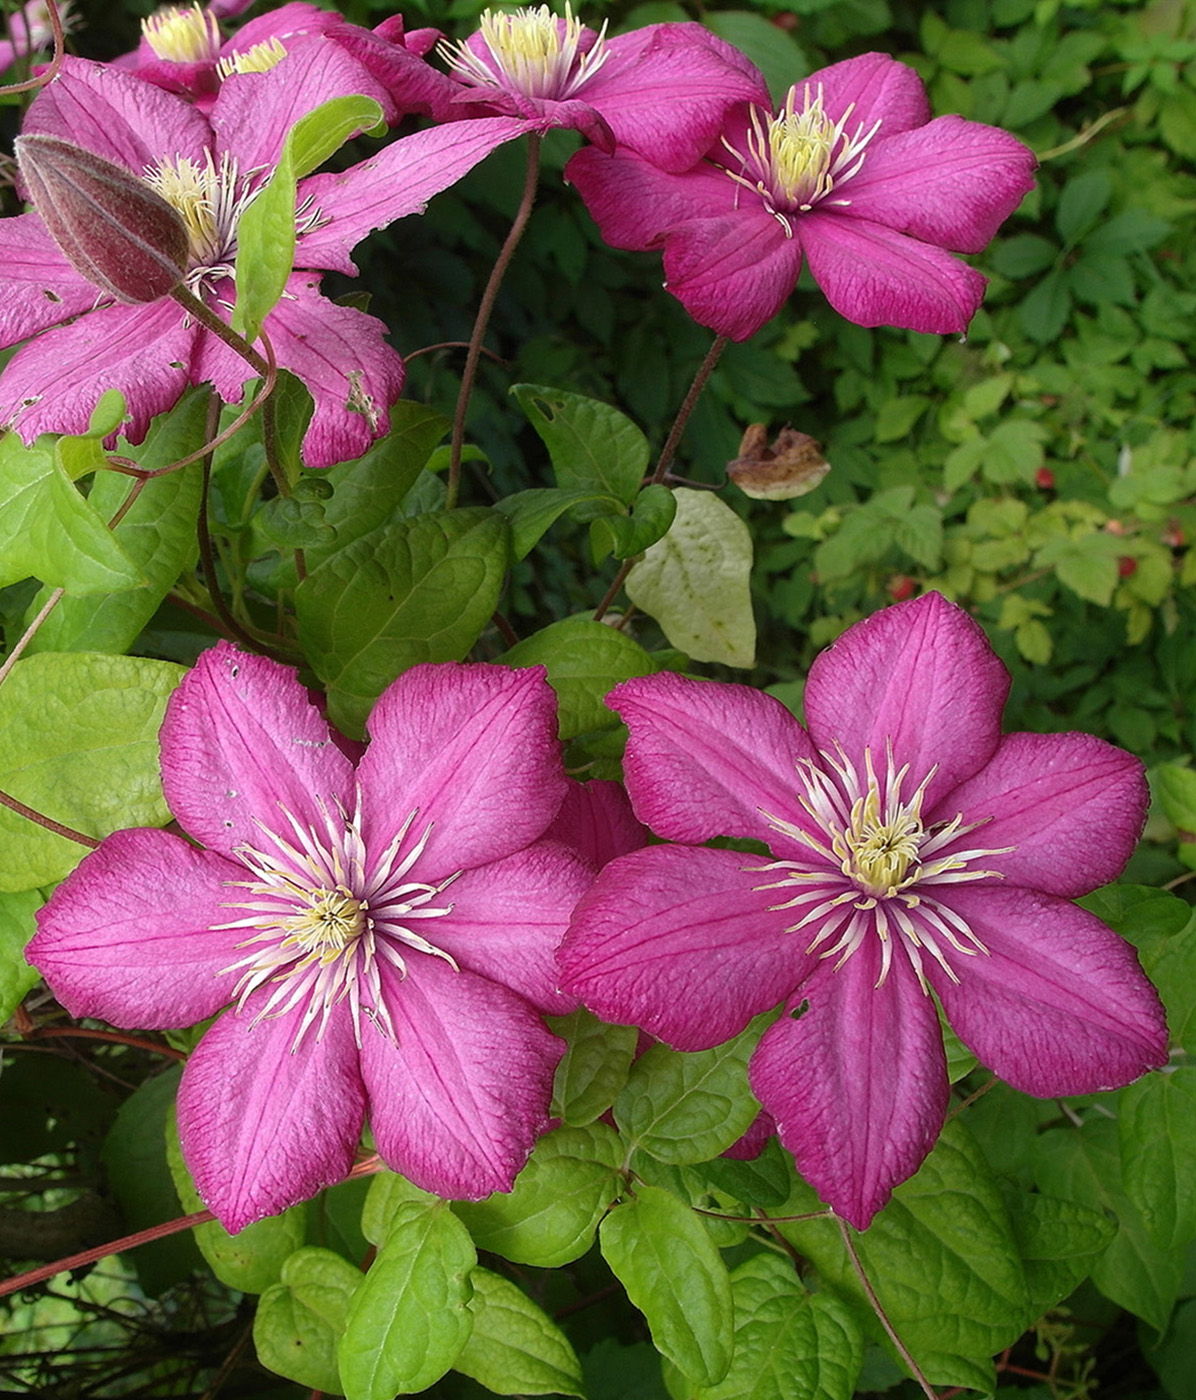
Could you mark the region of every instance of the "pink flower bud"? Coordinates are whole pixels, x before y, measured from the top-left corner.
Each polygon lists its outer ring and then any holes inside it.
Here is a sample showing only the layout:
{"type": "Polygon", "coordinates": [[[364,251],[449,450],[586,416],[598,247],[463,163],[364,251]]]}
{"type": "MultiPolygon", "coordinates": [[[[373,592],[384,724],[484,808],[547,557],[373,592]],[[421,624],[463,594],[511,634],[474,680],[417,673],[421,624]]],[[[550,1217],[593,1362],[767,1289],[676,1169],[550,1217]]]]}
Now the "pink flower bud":
{"type": "Polygon", "coordinates": [[[127,170],[68,141],[48,135],[36,134],[17,137],[16,152],[20,170],[33,202],[49,232],[73,267],[83,276],[124,303],[149,303],[169,294],[183,280],[188,260],[188,237],[180,214],[149,186],[127,170]]]}

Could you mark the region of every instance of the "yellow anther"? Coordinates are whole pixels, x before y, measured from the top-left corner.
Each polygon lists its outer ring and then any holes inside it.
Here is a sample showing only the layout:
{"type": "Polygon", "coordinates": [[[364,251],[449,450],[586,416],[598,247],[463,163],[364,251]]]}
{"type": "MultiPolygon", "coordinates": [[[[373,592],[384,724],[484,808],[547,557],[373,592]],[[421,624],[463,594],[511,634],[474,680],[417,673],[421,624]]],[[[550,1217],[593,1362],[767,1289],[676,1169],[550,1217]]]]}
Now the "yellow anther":
{"type": "Polygon", "coordinates": [[[221,59],[217,65],[217,74],[222,81],[235,74],[260,73],[266,72],[273,68],[286,57],[287,50],[277,35],[270,38],[241,53],[235,53],[221,59]]]}
{"type": "Polygon", "coordinates": [[[169,5],[142,21],[142,33],[156,56],[161,59],[181,63],[192,63],[216,60],[221,44],[221,37],[216,17],[201,6],[178,7],[169,5]]]}

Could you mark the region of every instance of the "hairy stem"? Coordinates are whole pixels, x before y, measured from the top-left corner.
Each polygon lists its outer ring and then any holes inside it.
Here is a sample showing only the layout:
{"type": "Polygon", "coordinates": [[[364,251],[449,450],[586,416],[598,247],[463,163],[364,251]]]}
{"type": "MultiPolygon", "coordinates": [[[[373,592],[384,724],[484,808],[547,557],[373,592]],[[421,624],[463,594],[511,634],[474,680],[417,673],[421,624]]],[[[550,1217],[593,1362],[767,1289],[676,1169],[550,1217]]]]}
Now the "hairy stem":
{"type": "Polygon", "coordinates": [[[60,836],[93,849],[100,845],[100,841],[96,838],[88,836],[49,817],[28,806],[0,789],[0,804],[27,819],[60,836]]]}
{"type": "Polygon", "coordinates": [[[542,137],[530,133],[528,140],[526,173],[521,200],[511,227],[499,253],[481,298],[468,349],[453,421],[447,489],[446,508],[455,508],[460,488],[461,465],[467,412],[475,381],[484,338],[501,283],[528,222],[536,194],[542,137]]]}

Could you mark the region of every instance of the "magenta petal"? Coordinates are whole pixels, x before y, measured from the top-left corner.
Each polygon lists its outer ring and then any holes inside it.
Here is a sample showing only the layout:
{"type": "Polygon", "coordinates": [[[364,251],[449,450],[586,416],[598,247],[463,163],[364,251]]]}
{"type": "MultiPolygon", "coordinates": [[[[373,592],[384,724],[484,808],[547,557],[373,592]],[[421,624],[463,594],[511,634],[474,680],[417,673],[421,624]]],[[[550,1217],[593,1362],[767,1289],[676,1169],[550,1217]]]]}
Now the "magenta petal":
{"type": "Polygon", "coordinates": [[[333,1014],[318,1041],[313,1028],[295,1049],[294,1040],[304,1008],[252,1025],[254,1011],[270,994],[264,988],[249,1000],[242,1014],[227,1013],[209,1029],[187,1062],[178,1094],[178,1125],[183,1154],[201,1197],[226,1229],[235,1233],[259,1218],[277,1213],[344,1179],[351,1167],[363,1124],[365,1101],[351,1016],[333,1014]]]}
{"type": "Polygon", "coordinates": [[[906,796],[936,767],[926,795],[925,810],[930,811],[944,794],[979,771],[991,759],[999,744],[1001,713],[1009,688],[1009,675],[992,650],[981,628],[962,610],[935,592],[887,608],[854,625],[812,663],[806,690],[805,710],[811,738],[819,749],[833,755],[837,743],[862,773],[864,751],[870,749],[877,772],[882,772],[889,743],[898,767],[909,764],[906,796]]]}
{"type": "Polygon", "coordinates": [[[269,169],[277,162],[286,135],[294,123],[330,99],[358,94],[376,100],[385,108],[389,102],[385,91],[358,62],[327,35],[307,34],[292,38],[287,44],[287,56],[266,73],[233,74],[223,82],[209,116],[218,151],[232,153],[242,173],[261,167],[269,169]]]}
{"type": "Polygon", "coordinates": [[[740,1138],[720,1155],[735,1160],[754,1160],[761,1155],[769,1139],[776,1134],[776,1124],[771,1115],[765,1110],[761,1110],[741,1138],[740,1138]]]}
{"type": "Polygon", "coordinates": [[[674,841],[700,843],[716,836],[750,837],[771,843],[778,837],[765,812],[799,824],[806,820],[796,800],[798,763],[814,754],[808,735],[779,701],[747,686],[696,681],[665,672],[619,684],[608,697],[608,704],[629,725],[630,737],[624,762],[627,785],[637,816],[659,835],[674,841]]]}
{"type": "Polygon", "coordinates": [[[300,199],[311,199],[328,220],[297,239],[297,266],[356,272],[349,251],[369,233],[397,219],[424,211],[428,199],[457,182],[493,149],[529,130],[526,122],[512,118],[483,118],[432,128],[404,137],[344,172],[312,175],[300,185],[300,199]]]}
{"type": "Polygon", "coordinates": [[[892,139],[883,139],[884,127],[867,150],[864,165],[844,189],[849,201],[842,212],[846,216],[864,219],[946,249],[973,253],[982,251],[1034,184],[1035,154],[1014,137],[999,129],[947,115],[892,139]]]}
{"type": "Polygon", "coordinates": [[[578,94],[600,112],[619,146],[638,152],[664,170],[682,172],[694,166],[717,138],[724,113],[735,104],[752,102],[768,107],[770,98],[763,77],[741,54],[697,23],[670,23],[644,27],[608,41],[606,62],[578,94]]]}
{"type": "Polygon", "coordinates": [[[930,117],[930,108],[922,82],[913,69],[885,54],[872,52],[828,66],[813,73],[799,85],[814,94],[820,86],[823,90],[825,110],[832,120],[839,121],[852,109],[846,129],[853,134],[858,124],[866,133],[879,119],[881,126],[877,136],[885,138],[925,125],[930,117]]]}
{"type": "Polygon", "coordinates": [[[94,1016],[126,1028],[172,1028],[188,1026],[215,1013],[232,996],[233,978],[218,976],[235,959],[235,933],[211,931],[229,920],[227,882],[244,878],[245,868],[154,828],[115,832],[84,858],[38,914],[39,929],[27,949],[29,959],[42,973],[61,1002],[74,1017],[94,1016]]]}
{"type": "Polygon", "coordinates": [[[557,735],[556,699],[542,668],[514,669],[477,664],[417,664],[394,681],[378,700],[367,724],[373,740],[359,766],[365,830],[371,849],[382,849],[415,811],[417,832],[432,829],[419,863],[419,878],[431,883],[515,853],[542,835],[560,807],[566,788],[557,735]]]}
{"type": "Polygon", "coordinates": [[[1143,830],[1149,793],[1141,763],[1129,754],[1093,736],[1077,733],[1046,735],[1020,733],[1005,736],[993,758],[977,775],[944,797],[939,810],[926,813],[928,826],[962,813],[965,822],[984,822],[979,829],[958,840],[966,847],[996,850],[1013,845],[1014,851],[986,858],[981,864],[1000,872],[1006,881],[1067,898],[1076,898],[1118,877],[1143,830]]]}
{"type": "MultiPolygon", "coordinates": [[[[315,408],[302,445],[303,462],[310,468],[322,468],[360,457],[389,428],[389,411],[402,390],[404,371],[400,356],[384,341],[387,329],[380,321],[351,307],[337,305],[320,294],[318,274],[297,271],[288,280],[285,295],[264,322],[279,366],[294,373],[311,393],[315,408]]],[[[243,360],[217,338],[205,332],[193,376],[198,381],[210,381],[225,401],[239,402],[244,381],[251,376],[243,360]]]]}
{"type": "Polygon", "coordinates": [[[770,215],[761,202],[749,193],[743,194],[741,208],[725,217],[684,224],[672,232],[665,245],[666,289],[680,300],[693,319],[738,342],[748,339],[779,311],[795,288],[801,268],[803,247],[810,253],[803,234],[810,220],[820,216],[803,214],[798,225],[804,237],[789,236],[789,227],[770,215]]]}
{"type": "Polygon", "coordinates": [[[0,346],[12,345],[38,332],[91,309],[104,293],[79,274],[67,260],[36,213],[0,219],[0,263],[4,277],[4,294],[0,301],[0,346]]]}
{"type": "Polygon", "coordinates": [[[1041,1097],[1081,1094],[1119,1087],[1167,1061],[1167,1028],[1159,997],[1142,972],[1133,948],[1093,915],[1061,899],[1033,891],[986,885],[954,887],[941,901],[965,920],[989,953],[949,959],[960,982],[956,985],[927,958],[927,973],[957,1034],[989,1068],[1016,1088],[1041,1097]]]}
{"type": "Polygon", "coordinates": [[[204,653],[170,698],[161,732],[163,784],[169,806],[188,833],[213,849],[229,855],[242,843],[261,850],[265,839],[258,823],[291,840],[294,836],[280,808],[323,835],[325,828],[320,801],[334,817],[338,801],[352,814],[353,767],[332,741],[329,730],[293,670],[223,643],[204,653]]]}
{"type": "Polygon", "coordinates": [[[793,1154],[799,1171],[836,1213],[862,1231],[889,1198],[894,1187],[915,1172],[935,1142],[946,1113],[948,1085],[941,1032],[935,1009],[898,948],[885,985],[878,988],[880,957],[878,941],[869,938],[838,970],[826,962],[793,1000],[792,1009],[766,1031],[752,1058],[749,1074],[752,1090],[776,1120],[780,1140],[793,1154]],[[808,1008],[794,1019],[807,1000],[808,1008]]]}
{"type": "Polygon", "coordinates": [[[11,423],[27,443],[43,432],[84,433],[101,395],[108,389],[119,389],[125,397],[130,418],[121,430],[133,444],[142,441],[153,417],[173,407],[188,385],[197,329],[184,324],[184,314],[172,300],[134,306],[118,305],[96,310],[69,324],[51,328],[20,349],[0,374],[0,421],[11,423]]]}
{"type": "Polygon", "coordinates": [[[408,976],[403,981],[385,962],[379,965],[397,1044],[372,1026],[363,1027],[362,1070],[370,1097],[370,1120],[377,1148],[386,1163],[426,1190],[454,1199],[479,1199],[493,1192],[510,1190],[548,1116],[553,1076],[564,1047],[525,1000],[510,990],[467,971],[456,972],[443,961],[416,953],[408,957],[408,976]]]}
{"type": "Polygon", "coordinates": [[[774,908],[782,894],[766,887],[776,873],[760,871],[761,858],[719,850],[656,845],[620,858],[607,865],[579,905],[559,954],[562,988],[575,994],[602,1019],[640,1027],[681,1050],[707,1049],[742,1031],[751,1018],[786,999],[817,962],[803,951],[809,939],[786,931],[794,916],[774,908]]]}
{"type": "Polygon", "coordinates": [[[796,228],[812,274],[833,307],[848,320],[865,327],[888,325],[925,333],[963,333],[981,303],[987,279],[951,254],[865,219],[830,210],[825,205],[797,219],[796,228]]]}
{"type": "Polygon", "coordinates": [[[623,149],[610,154],[586,147],[569,159],[564,177],[577,188],[605,241],[617,248],[641,250],[662,246],[667,235],[681,223],[733,215],[738,207],[740,188],[721,169],[705,162],[684,173],[672,174],[662,171],[646,159],[623,149]]]}
{"type": "Polygon", "coordinates": [[[202,115],[179,97],[109,65],[67,56],[55,81],[40,90],[24,120],[23,132],[56,135],[140,174],[163,159],[191,158],[202,163],[210,141],[210,128],[202,115]]]}
{"type": "Polygon", "coordinates": [[[625,789],[616,781],[594,780],[584,783],[570,780],[564,802],[546,835],[572,847],[597,871],[615,857],[648,845],[651,833],[635,816],[625,789]]]}
{"type": "Polygon", "coordinates": [[[479,974],[520,994],[542,1012],[558,1015],[574,1010],[576,1001],[558,991],[558,970],[555,954],[567,928],[573,909],[593,880],[592,868],[575,853],[553,841],[539,841],[521,852],[466,872],[447,889],[452,914],[419,928],[440,950],[452,957],[462,969],[479,974]]]}

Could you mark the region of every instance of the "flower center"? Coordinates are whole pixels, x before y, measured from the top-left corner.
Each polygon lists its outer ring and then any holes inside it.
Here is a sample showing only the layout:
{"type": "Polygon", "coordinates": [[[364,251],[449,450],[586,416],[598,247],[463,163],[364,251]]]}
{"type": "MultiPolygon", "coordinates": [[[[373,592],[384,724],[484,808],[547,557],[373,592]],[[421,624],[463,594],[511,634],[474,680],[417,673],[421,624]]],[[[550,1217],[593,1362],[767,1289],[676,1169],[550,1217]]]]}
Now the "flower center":
{"type": "Polygon", "coordinates": [[[147,169],[144,178],[157,193],[179,212],[187,229],[191,264],[186,280],[192,290],[205,279],[232,275],[236,251],[236,230],[241,215],[257,193],[248,180],[239,179],[236,160],[225,152],[218,167],[209,151],[202,163],[183,156],[161,160],[158,165],[147,169]]]}
{"type": "Polygon", "coordinates": [[[764,812],[773,829],[808,849],[809,857],[773,861],[760,870],[784,872],[779,880],[756,888],[784,890],[792,896],[771,908],[778,910],[801,909],[801,916],[786,932],[810,931],[813,935],[806,952],[818,951],[821,958],[836,956],[838,969],[872,934],[881,941],[882,961],[877,987],[888,977],[895,939],[903,946],[923,988],[927,990],[922,954],[927,953],[957,982],[948,954],[981,955],[988,951],[962,918],[938,897],[944,885],[1000,878],[1000,871],[975,867],[972,863],[1014,849],[959,849],[963,837],[984,823],[964,824],[962,814],[928,827],[922,819],[922,805],[935,769],[931,769],[907,800],[902,796],[909,765],[896,769],[890,747],[883,779],[877,776],[869,749],[865,751],[862,775],[842,751],[798,763],[799,804],[813,822],[801,825],[764,812]]]}
{"type": "Polygon", "coordinates": [[[280,39],[276,35],[266,40],[254,45],[249,50],[220,59],[217,65],[217,74],[222,81],[235,74],[260,73],[269,71],[286,57],[287,51],[280,39]]]}
{"type": "Polygon", "coordinates": [[[334,814],[320,801],[324,830],[303,826],[285,807],[280,809],[290,829],[287,837],[260,826],[268,851],[242,844],[235,853],[253,878],[229,883],[248,892],[229,901],[228,907],[245,914],[215,928],[248,931],[238,948],[250,950],[221,972],[239,974],[232,994],[238,1014],[254,991],[271,987],[253,1022],[284,1015],[305,1003],[292,1047],[296,1050],[311,1026],[318,1022],[316,1037],[320,1040],[334,1006],[347,999],[360,1046],[362,1011],[392,1041],[396,1035],[383,994],[379,965],[382,959],[406,976],[405,950],[442,958],[456,970],[455,960],[423,937],[412,925],[452,913],[452,905],[438,900],[457,875],[433,885],[410,877],[431,833],[430,825],[417,840],[408,841],[417,813],[413,811],[388,847],[372,860],[360,832],[360,808],[351,820],[339,806],[334,814]]]}
{"type": "Polygon", "coordinates": [[[195,63],[215,61],[222,43],[216,17],[201,6],[180,7],[168,5],[142,21],[142,34],[158,59],[179,63],[195,63]]]}
{"type": "Polygon", "coordinates": [[[487,9],[480,18],[479,31],[489,55],[477,54],[467,43],[442,43],[438,48],[455,74],[471,86],[497,87],[530,98],[566,99],[583,87],[605,62],[608,54],[605,44],[606,23],[587,52],[579,52],[585,29],[566,2],[564,19],[554,14],[546,5],[522,8],[512,14],[487,9]]]}
{"type": "Polygon", "coordinates": [[[726,169],[732,180],[760,194],[768,210],[793,234],[787,215],[808,211],[824,200],[843,206],[851,201],[831,196],[863,168],[867,146],[881,125],[880,119],[865,133],[861,122],[851,134],[846,129],[856,104],[851,104],[837,123],[825,112],[821,83],[813,95],[807,83],[798,108],[798,86],[791,87],[781,110],[771,117],[756,105],[751,108],[750,127],[745,138],[746,151],[740,151],[724,139],[724,145],[738,163],[739,170],[726,169]]]}

